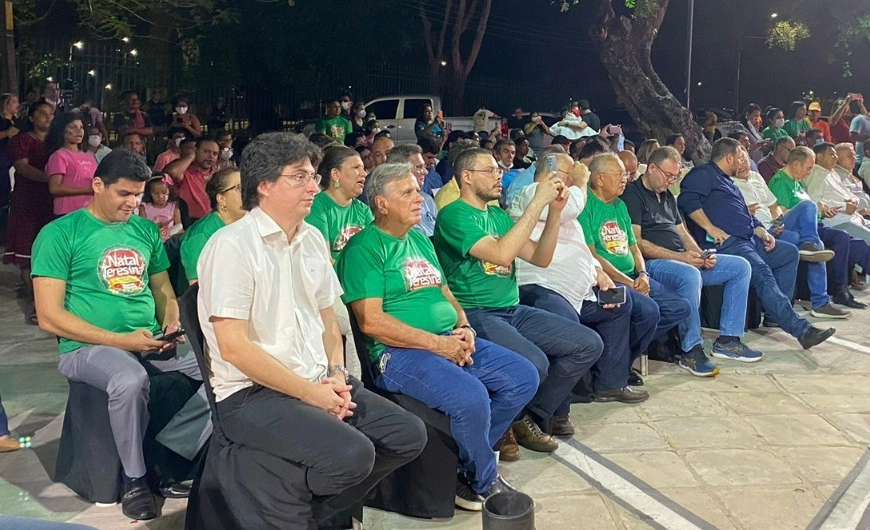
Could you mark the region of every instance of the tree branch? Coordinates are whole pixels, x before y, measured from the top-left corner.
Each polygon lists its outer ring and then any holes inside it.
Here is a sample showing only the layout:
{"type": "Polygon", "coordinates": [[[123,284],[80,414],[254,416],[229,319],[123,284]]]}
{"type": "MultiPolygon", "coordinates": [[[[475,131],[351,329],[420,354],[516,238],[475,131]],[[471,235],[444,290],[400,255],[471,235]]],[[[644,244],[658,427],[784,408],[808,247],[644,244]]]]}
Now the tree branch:
{"type": "Polygon", "coordinates": [[[465,76],[468,76],[478,57],[481,47],[483,38],[485,34],[491,9],[492,0],[486,0],[481,13],[472,47],[467,59],[464,72],[465,76]]]}

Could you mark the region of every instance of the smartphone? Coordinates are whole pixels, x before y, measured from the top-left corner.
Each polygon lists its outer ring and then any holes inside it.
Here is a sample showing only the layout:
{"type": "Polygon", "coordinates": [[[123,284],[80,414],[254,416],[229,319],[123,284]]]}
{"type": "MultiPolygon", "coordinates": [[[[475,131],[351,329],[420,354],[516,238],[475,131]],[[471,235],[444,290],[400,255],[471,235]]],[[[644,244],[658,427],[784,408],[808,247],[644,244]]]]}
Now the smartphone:
{"type": "Polygon", "coordinates": [[[717,253],[716,249],[706,249],[701,252],[700,257],[703,261],[704,260],[717,253]]]}
{"type": "Polygon", "coordinates": [[[609,134],[618,134],[620,131],[620,126],[616,125],[610,125],[608,129],[609,134]]]}
{"type": "Polygon", "coordinates": [[[772,223],[771,224],[771,229],[773,229],[778,228],[784,224],[784,220],[782,216],[778,217],[779,218],[774,219],[772,223]]]}
{"type": "Polygon", "coordinates": [[[176,331],[168,334],[155,336],[153,339],[167,342],[171,342],[178,338],[182,337],[186,332],[183,328],[180,328],[176,331]]]}
{"type": "Polygon", "coordinates": [[[553,172],[553,173],[557,172],[557,160],[555,156],[551,155],[550,154],[547,158],[548,171],[553,172]]]}
{"type": "Polygon", "coordinates": [[[622,304],[626,303],[626,287],[621,285],[612,289],[606,290],[599,290],[598,295],[598,304],[601,305],[622,304]]]}
{"type": "MultiPolygon", "coordinates": [[[[164,350],[157,348],[145,351],[141,355],[144,360],[166,360],[176,356],[176,352],[175,344],[164,350]]],[[[185,329],[180,328],[176,331],[168,334],[156,336],[152,339],[167,342],[172,342],[179,338],[185,334],[185,329]]]]}

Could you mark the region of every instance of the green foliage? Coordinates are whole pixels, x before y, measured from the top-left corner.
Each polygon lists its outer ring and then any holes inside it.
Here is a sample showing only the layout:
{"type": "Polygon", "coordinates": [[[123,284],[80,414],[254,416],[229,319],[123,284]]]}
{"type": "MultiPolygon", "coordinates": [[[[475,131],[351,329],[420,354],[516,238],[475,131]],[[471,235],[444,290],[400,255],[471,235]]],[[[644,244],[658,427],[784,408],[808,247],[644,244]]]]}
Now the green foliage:
{"type": "MultiPolygon", "coordinates": [[[[644,19],[654,13],[656,7],[654,0],[623,0],[626,8],[633,11],[633,17],[635,18],[644,19]]],[[[579,4],[584,0],[560,0],[560,9],[563,13],[571,9],[571,5],[575,5],[579,4]]]]}
{"type": "Polygon", "coordinates": [[[776,23],[768,32],[767,43],[768,47],[772,48],[777,47],[785,49],[789,51],[794,51],[798,42],[808,38],[812,35],[809,29],[803,22],[786,21],[784,20],[776,23]]]}

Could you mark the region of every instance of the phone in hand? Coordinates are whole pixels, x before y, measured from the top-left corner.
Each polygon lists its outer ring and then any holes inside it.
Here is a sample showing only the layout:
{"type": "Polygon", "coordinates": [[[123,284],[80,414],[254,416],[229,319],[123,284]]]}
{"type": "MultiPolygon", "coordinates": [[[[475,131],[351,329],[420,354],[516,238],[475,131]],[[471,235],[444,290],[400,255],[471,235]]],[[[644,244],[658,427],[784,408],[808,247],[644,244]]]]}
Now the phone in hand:
{"type": "Polygon", "coordinates": [[[597,298],[598,298],[598,304],[602,306],[607,305],[618,305],[626,303],[626,287],[621,285],[607,290],[599,290],[597,298]]]}
{"type": "Polygon", "coordinates": [[[621,133],[621,129],[619,125],[610,125],[608,128],[608,133],[614,135],[620,134],[621,133]]]}
{"type": "Polygon", "coordinates": [[[780,228],[778,227],[783,226],[784,222],[783,216],[779,216],[779,217],[773,220],[771,224],[771,229],[780,228]]]}
{"type": "Polygon", "coordinates": [[[701,252],[700,257],[703,261],[707,259],[711,256],[716,254],[716,249],[706,249],[701,252]]]}
{"type": "Polygon", "coordinates": [[[555,156],[553,155],[549,155],[548,154],[547,159],[548,170],[553,173],[557,172],[558,167],[557,164],[557,160],[555,156]]]}
{"type": "MultiPolygon", "coordinates": [[[[166,360],[175,356],[175,346],[163,350],[156,348],[146,351],[141,354],[143,359],[148,360],[166,360]]],[[[181,337],[186,333],[183,328],[179,328],[177,331],[167,334],[158,335],[152,338],[155,340],[172,343],[177,339],[181,337]]]]}

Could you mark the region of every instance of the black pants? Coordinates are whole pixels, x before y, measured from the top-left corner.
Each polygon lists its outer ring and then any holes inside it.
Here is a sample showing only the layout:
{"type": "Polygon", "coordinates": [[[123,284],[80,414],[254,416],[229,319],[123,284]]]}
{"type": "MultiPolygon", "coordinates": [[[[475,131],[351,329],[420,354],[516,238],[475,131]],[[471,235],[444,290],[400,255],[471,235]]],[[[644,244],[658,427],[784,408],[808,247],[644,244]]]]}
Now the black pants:
{"type": "Polygon", "coordinates": [[[352,399],[357,405],[353,416],[340,421],[323,410],[304,403],[297,399],[258,385],[239,391],[216,404],[222,429],[230,441],[295,462],[307,468],[305,493],[297,500],[293,519],[303,528],[316,526],[353,507],[363,500],[379,481],[396,469],[416,458],[425,446],[427,438],[425,426],[420,419],[393,403],[363,388],[362,383],[351,377],[352,399]]]}

